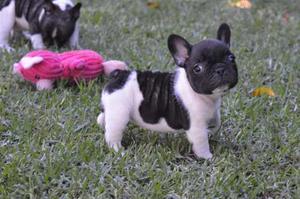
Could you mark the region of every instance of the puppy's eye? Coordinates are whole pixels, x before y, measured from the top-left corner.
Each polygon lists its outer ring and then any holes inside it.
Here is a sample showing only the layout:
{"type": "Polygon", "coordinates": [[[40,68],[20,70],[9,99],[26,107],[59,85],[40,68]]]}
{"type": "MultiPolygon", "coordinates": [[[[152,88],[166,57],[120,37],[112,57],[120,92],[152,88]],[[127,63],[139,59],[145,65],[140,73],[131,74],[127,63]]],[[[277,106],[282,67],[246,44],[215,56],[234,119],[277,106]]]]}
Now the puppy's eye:
{"type": "Polygon", "coordinates": [[[235,56],[232,54],[230,54],[227,59],[228,59],[229,62],[234,62],[235,60],[235,56]]]}
{"type": "Polygon", "coordinates": [[[203,70],[203,66],[199,64],[195,64],[193,68],[194,73],[198,74],[202,72],[203,70]]]}

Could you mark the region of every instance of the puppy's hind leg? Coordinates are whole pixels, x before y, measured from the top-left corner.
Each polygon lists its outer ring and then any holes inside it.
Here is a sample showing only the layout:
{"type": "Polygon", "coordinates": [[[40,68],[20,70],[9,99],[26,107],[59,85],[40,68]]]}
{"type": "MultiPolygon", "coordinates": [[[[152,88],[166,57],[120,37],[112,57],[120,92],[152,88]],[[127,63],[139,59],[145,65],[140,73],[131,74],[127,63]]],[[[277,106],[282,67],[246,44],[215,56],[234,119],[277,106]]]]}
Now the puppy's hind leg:
{"type": "Polygon", "coordinates": [[[3,48],[7,50],[8,51],[12,51],[13,49],[9,46],[8,42],[10,35],[15,23],[15,1],[11,1],[8,5],[9,6],[3,7],[0,11],[0,48],[3,48]]]}
{"type": "Polygon", "coordinates": [[[126,115],[124,112],[122,113],[115,111],[110,111],[112,110],[105,112],[105,139],[108,145],[112,148],[117,152],[122,147],[121,142],[123,136],[123,132],[129,120],[129,116],[126,112],[126,115]]]}
{"type": "Polygon", "coordinates": [[[119,97],[117,103],[116,101],[116,97],[110,97],[106,96],[110,102],[108,103],[104,103],[105,112],[100,114],[97,119],[98,122],[102,124],[104,123],[105,129],[105,139],[109,147],[114,149],[116,151],[120,151],[118,150],[122,147],[121,142],[123,136],[123,132],[130,118],[130,109],[127,103],[122,103],[119,97]]]}

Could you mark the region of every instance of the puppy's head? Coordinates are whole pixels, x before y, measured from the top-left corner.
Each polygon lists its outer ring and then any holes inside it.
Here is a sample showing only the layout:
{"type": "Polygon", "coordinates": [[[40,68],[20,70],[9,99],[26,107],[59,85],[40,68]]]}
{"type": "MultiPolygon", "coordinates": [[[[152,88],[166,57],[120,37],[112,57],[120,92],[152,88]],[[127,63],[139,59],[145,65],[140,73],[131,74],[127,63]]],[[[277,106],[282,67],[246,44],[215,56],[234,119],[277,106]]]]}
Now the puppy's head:
{"type": "Polygon", "coordinates": [[[210,39],[204,40],[194,45],[192,45],[183,38],[177,35],[170,35],[168,39],[168,47],[177,65],[184,68],[189,82],[194,91],[200,94],[223,94],[223,93],[236,85],[238,81],[238,73],[234,54],[230,50],[230,38],[231,32],[229,26],[225,23],[220,25],[217,34],[217,39],[210,39]]]}
{"type": "Polygon", "coordinates": [[[77,3],[74,7],[67,6],[65,10],[62,10],[50,0],[45,0],[45,2],[42,13],[40,15],[40,28],[42,35],[43,39],[47,45],[51,45],[55,43],[60,47],[64,45],[70,38],[75,28],[76,22],[80,15],[81,3],[77,3]]]}

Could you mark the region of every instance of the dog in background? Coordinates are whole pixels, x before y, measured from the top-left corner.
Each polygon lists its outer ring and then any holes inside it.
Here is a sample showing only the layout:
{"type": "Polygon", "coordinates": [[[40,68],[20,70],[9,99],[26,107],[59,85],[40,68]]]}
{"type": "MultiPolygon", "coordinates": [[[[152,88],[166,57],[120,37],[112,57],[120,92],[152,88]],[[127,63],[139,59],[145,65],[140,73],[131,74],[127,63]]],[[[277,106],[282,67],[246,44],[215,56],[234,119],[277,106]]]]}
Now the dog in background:
{"type": "Polygon", "coordinates": [[[81,3],[78,3],[74,6],[71,0],[2,0],[0,3],[0,48],[3,48],[9,51],[12,50],[8,42],[11,33],[14,28],[22,30],[24,34],[31,42],[34,49],[40,49],[45,48],[45,45],[51,45],[56,44],[60,47],[69,42],[70,47],[75,48],[79,47],[79,25],[78,21],[80,14],[81,3]]]}
{"type": "Polygon", "coordinates": [[[167,132],[172,132],[180,130],[186,131],[187,137],[192,146],[194,152],[197,157],[206,159],[213,158],[209,147],[208,136],[208,132],[218,130],[221,124],[220,119],[220,109],[222,96],[230,89],[234,87],[238,81],[238,73],[234,55],[230,50],[230,40],[231,32],[229,26],[225,23],[219,26],[217,33],[217,39],[207,39],[193,45],[183,38],[177,35],[170,35],[168,39],[168,47],[178,67],[175,72],[169,73],[143,71],[130,71],[116,70],[111,72],[110,80],[106,85],[102,92],[101,103],[104,111],[97,117],[97,123],[105,129],[105,140],[110,147],[117,151],[122,147],[121,142],[124,130],[128,122],[132,121],[140,126],[154,131],[167,132]]]}

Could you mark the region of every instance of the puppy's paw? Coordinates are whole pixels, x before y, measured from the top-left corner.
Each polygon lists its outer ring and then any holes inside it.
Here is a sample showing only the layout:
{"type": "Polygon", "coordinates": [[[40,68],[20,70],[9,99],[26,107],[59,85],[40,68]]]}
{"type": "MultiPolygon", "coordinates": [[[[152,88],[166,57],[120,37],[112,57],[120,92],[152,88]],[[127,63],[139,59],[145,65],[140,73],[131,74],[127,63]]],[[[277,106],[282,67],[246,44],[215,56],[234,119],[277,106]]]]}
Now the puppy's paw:
{"type": "Polygon", "coordinates": [[[3,51],[7,51],[9,53],[13,52],[14,50],[15,52],[14,48],[11,47],[7,44],[0,44],[0,52],[2,50],[3,51]]]}
{"type": "Polygon", "coordinates": [[[212,153],[208,152],[204,153],[202,153],[198,154],[200,153],[195,153],[195,155],[199,158],[207,159],[211,159],[213,157],[212,153]]]}
{"type": "Polygon", "coordinates": [[[115,152],[119,152],[122,148],[121,142],[116,142],[118,143],[110,143],[109,146],[110,148],[114,149],[115,152]]]}
{"type": "Polygon", "coordinates": [[[70,44],[70,48],[74,50],[79,50],[84,49],[77,43],[75,44],[70,44]]]}
{"type": "Polygon", "coordinates": [[[206,153],[204,153],[197,155],[199,158],[207,159],[211,159],[213,157],[212,153],[208,152],[206,153]]]}
{"type": "MultiPolygon", "coordinates": [[[[121,141],[122,139],[122,132],[120,135],[120,132],[107,131],[107,128],[106,130],[105,135],[105,139],[107,144],[110,148],[114,149],[115,152],[119,152],[120,149],[122,149],[121,141]]],[[[107,127],[107,125],[105,126],[107,127]]]]}
{"type": "Polygon", "coordinates": [[[33,45],[33,49],[39,50],[40,49],[44,49],[47,47],[42,43],[34,43],[33,45]]]}
{"type": "Polygon", "coordinates": [[[126,155],[126,151],[125,148],[124,150],[122,146],[122,150],[116,151],[113,149],[110,150],[111,153],[115,155],[114,156],[118,159],[116,160],[119,160],[126,155]]]}
{"type": "Polygon", "coordinates": [[[213,156],[211,152],[210,153],[209,149],[202,149],[198,147],[193,146],[193,151],[198,158],[209,159],[211,159],[213,156]]]}
{"type": "Polygon", "coordinates": [[[36,84],[37,90],[51,90],[53,87],[53,80],[43,79],[39,80],[38,80],[36,84]]]}
{"type": "Polygon", "coordinates": [[[30,35],[30,41],[31,39],[33,49],[44,49],[46,48],[43,42],[42,35],[40,34],[32,34],[34,35],[30,35]]]}
{"type": "Polygon", "coordinates": [[[100,113],[97,118],[97,122],[99,126],[100,125],[102,127],[104,127],[104,120],[105,122],[104,117],[104,113],[100,113]]]}

